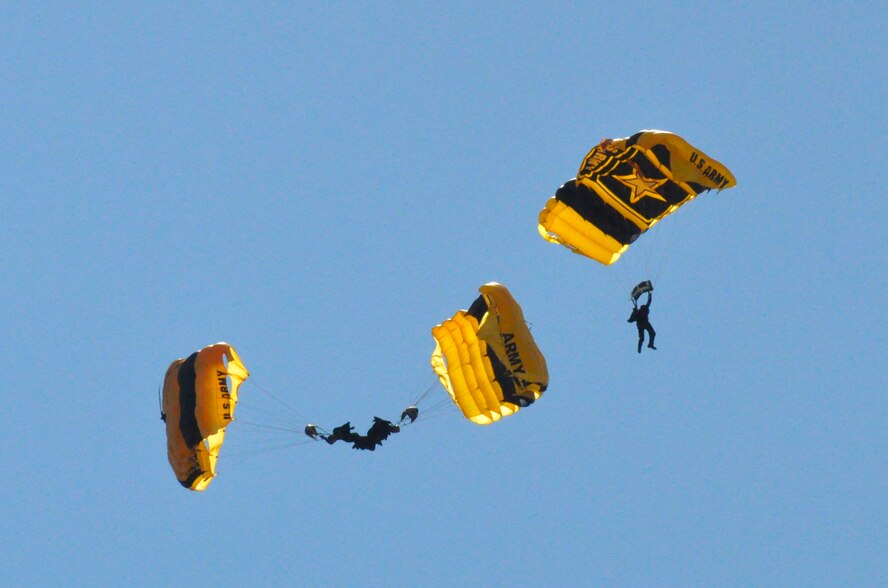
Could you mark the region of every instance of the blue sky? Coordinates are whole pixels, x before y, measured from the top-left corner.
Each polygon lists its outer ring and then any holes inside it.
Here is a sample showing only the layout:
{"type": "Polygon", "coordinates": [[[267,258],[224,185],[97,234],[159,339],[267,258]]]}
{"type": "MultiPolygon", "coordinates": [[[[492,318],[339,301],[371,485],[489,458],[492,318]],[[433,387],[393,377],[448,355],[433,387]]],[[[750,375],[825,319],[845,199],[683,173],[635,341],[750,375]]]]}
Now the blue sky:
{"type": "MultiPolygon", "coordinates": [[[[441,3],[76,4],[48,3],[0,6],[0,318],[5,375],[0,576],[12,585],[176,585],[197,580],[221,585],[434,586],[884,586],[888,580],[888,447],[885,360],[885,206],[887,14],[883,3],[675,3],[441,3]],[[538,238],[536,214],[599,138],[627,136],[645,127],[672,130],[732,168],[738,187],[699,198],[643,236],[615,267],[606,268],[538,238]],[[551,371],[550,389],[535,406],[488,428],[472,425],[445,403],[371,453],[305,442],[300,433],[255,427],[252,422],[300,430],[308,420],[329,428],[347,420],[364,430],[375,415],[392,418],[436,382],[428,364],[432,326],[470,304],[485,281],[502,281],[520,302],[551,371]],[[200,495],[180,488],[167,463],[156,392],[168,363],[219,339],[233,343],[251,372],[213,484],[200,495]],[[651,313],[660,350],[636,355],[627,291],[645,277],[657,287],[651,313]]],[[[432,387],[429,406],[447,397],[432,387]]]]}

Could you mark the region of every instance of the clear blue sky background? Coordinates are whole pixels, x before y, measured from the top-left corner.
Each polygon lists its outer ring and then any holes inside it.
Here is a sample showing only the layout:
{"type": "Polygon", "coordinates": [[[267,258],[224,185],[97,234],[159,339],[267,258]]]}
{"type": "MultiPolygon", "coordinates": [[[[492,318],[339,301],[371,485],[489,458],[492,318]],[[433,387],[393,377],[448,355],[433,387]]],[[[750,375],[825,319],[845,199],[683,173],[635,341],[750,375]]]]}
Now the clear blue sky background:
{"type": "MultiPolygon", "coordinates": [[[[886,218],[888,15],[883,2],[811,3],[360,3],[74,3],[6,3],[0,10],[0,349],[5,367],[0,494],[1,583],[12,586],[201,584],[368,586],[885,586],[888,581],[888,441],[885,363],[886,218]],[[700,198],[644,236],[617,265],[609,269],[539,239],[536,214],[595,142],[648,128],[672,130],[732,168],[739,187],[700,198]],[[430,327],[470,304],[486,281],[502,281],[518,299],[549,362],[551,387],[537,405],[491,427],[475,427],[446,404],[370,453],[304,442],[301,433],[254,427],[249,421],[300,430],[308,419],[329,428],[347,420],[363,431],[375,415],[392,418],[433,384],[430,327]],[[168,363],[219,339],[234,343],[253,376],[242,388],[241,420],[230,427],[217,480],[200,495],[180,488],[167,463],[156,392],[168,363]],[[645,277],[657,287],[652,313],[660,350],[637,355],[627,293],[645,277]]],[[[426,402],[447,398],[435,387],[426,402]]]]}

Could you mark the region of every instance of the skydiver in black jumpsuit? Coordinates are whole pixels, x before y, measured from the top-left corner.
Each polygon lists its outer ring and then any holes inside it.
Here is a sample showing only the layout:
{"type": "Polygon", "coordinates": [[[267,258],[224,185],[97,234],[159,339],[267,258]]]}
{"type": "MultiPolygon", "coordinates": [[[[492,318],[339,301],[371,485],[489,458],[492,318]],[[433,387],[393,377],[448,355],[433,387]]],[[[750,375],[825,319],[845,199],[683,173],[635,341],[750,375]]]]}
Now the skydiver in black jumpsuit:
{"type": "Polygon", "coordinates": [[[644,332],[647,331],[649,335],[649,340],[648,347],[655,350],[654,341],[656,333],[649,321],[649,308],[652,301],[652,293],[648,291],[648,298],[646,303],[640,307],[636,306],[633,301],[634,308],[627,322],[635,322],[638,330],[638,344],[637,350],[640,354],[644,340],[644,332]]]}
{"type": "Polygon", "coordinates": [[[333,433],[329,435],[319,434],[316,425],[307,425],[305,431],[306,435],[314,439],[320,438],[331,445],[340,440],[353,444],[354,449],[368,450],[372,451],[391,435],[400,431],[400,427],[396,424],[378,417],[374,417],[374,421],[366,435],[356,434],[349,422],[333,429],[333,433]]]}

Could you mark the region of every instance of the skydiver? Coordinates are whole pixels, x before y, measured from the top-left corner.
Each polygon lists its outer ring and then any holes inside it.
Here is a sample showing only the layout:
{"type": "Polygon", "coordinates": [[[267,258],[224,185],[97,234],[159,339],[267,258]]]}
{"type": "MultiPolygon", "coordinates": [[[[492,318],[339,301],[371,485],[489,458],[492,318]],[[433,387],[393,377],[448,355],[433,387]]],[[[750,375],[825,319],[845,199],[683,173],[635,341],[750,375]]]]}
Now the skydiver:
{"type": "Polygon", "coordinates": [[[650,323],[648,318],[649,314],[649,310],[652,300],[652,292],[647,292],[648,298],[646,303],[639,307],[634,299],[633,304],[634,308],[627,322],[635,322],[637,327],[639,336],[637,350],[640,354],[644,340],[644,334],[646,330],[649,335],[649,340],[648,347],[655,350],[657,349],[654,345],[655,331],[650,323]]]}
{"type": "Polygon", "coordinates": [[[383,441],[388,438],[391,434],[400,432],[400,427],[392,422],[382,419],[378,417],[374,417],[374,421],[366,435],[361,435],[353,432],[353,428],[349,422],[333,429],[332,435],[318,435],[325,441],[331,445],[340,440],[354,444],[352,449],[357,449],[374,451],[377,446],[381,446],[383,441]]]}
{"type": "Polygon", "coordinates": [[[374,422],[368,431],[366,436],[362,436],[358,435],[353,444],[353,448],[373,451],[377,445],[381,446],[383,441],[388,438],[391,434],[400,432],[400,427],[392,422],[382,419],[378,417],[374,417],[374,422]]]}
{"type": "Polygon", "coordinates": [[[346,423],[333,429],[333,433],[329,435],[319,435],[319,437],[331,445],[340,440],[347,442],[354,442],[356,438],[360,437],[360,435],[353,432],[353,428],[350,424],[350,422],[346,422],[346,423]]]}

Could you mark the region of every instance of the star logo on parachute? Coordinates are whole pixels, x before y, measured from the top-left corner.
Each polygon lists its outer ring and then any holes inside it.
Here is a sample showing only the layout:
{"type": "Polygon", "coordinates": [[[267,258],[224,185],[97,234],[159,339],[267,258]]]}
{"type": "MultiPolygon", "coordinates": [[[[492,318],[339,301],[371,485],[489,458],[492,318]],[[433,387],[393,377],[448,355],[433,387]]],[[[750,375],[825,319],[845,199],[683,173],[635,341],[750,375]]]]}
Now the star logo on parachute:
{"type": "Polygon", "coordinates": [[[626,175],[614,175],[613,177],[631,189],[630,199],[630,203],[634,204],[643,198],[647,197],[664,202],[666,202],[665,198],[656,190],[667,181],[666,178],[657,180],[645,178],[634,165],[633,173],[626,175]]]}

